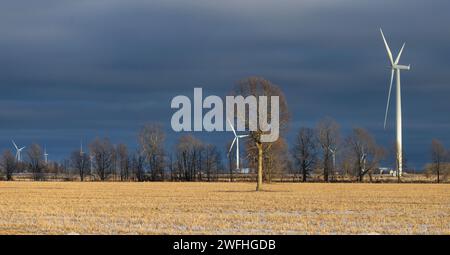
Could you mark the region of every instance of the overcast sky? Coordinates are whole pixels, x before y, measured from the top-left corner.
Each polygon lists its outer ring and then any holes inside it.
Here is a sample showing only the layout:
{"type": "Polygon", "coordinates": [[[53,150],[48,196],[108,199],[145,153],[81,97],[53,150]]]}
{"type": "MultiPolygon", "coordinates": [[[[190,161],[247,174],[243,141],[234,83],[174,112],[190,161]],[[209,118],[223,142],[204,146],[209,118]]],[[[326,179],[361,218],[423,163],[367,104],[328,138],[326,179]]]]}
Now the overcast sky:
{"type": "MultiPolygon", "coordinates": [[[[372,131],[380,144],[391,148],[395,140],[395,113],[391,111],[387,130],[383,130],[383,124],[389,77],[388,61],[378,29],[382,26],[395,56],[403,42],[407,43],[401,60],[401,64],[411,64],[412,70],[402,73],[403,124],[404,152],[410,166],[421,168],[429,158],[431,138],[438,138],[450,147],[450,14],[450,1],[421,1],[417,0],[387,1],[347,1],[325,0],[287,1],[187,1],[91,0],[63,1],[59,0],[21,1],[3,0],[0,4],[0,149],[13,148],[10,139],[14,138],[19,145],[28,145],[33,141],[47,146],[50,159],[62,159],[79,146],[80,139],[88,141],[97,136],[109,136],[114,143],[124,142],[135,148],[137,131],[145,122],[156,121],[163,123],[169,133],[167,144],[169,150],[179,135],[170,131],[170,119],[173,112],[169,101],[178,94],[192,96],[194,87],[204,87],[204,94],[226,95],[237,81],[249,76],[262,76],[280,86],[287,96],[289,108],[292,113],[292,124],[288,136],[292,137],[300,126],[314,127],[319,119],[329,115],[340,123],[344,134],[348,134],[352,127],[363,127],[372,131]]],[[[225,141],[232,134],[213,133],[198,135],[222,148],[225,141]]]]}

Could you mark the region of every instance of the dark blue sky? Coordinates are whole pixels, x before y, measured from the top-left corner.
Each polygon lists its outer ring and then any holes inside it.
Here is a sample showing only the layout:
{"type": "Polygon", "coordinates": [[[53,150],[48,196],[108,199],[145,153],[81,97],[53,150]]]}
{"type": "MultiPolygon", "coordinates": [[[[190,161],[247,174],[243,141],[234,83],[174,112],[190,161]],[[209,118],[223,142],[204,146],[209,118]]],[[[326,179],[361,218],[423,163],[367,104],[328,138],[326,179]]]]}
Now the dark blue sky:
{"type": "MultiPolygon", "coordinates": [[[[402,73],[404,132],[404,150],[410,166],[421,167],[428,160],[431,138],[438,138],[450,146],[450,99],[450,25],[450,1],[338,1],[334,0],[278,1],[255,0],[247,1],[137,1],[94,0],[78,1],[45,0],[28,2],[4,0],[0,2],[0,149],[13,148],[9,139],[13,138],[21,145],[28,145],[32,142],[46,144],[51,159],[60,159],[79,146],[80,139],[89,140],[97,136],[109,136],[115,143],[123,142],[135,147],[137,130],[146,122],[155,121],[162,122],[170,133],[170,99],[179,94],[192,95],[194,87],[204,87],[204,94],[226,95],[237,81],[248,76],[262,76],[279,85],[287,96],[289,109],[293,113],[290,138],[301,125],[313,127],[319,119],[329,115],[338,120],[345,135],[355,126],[365,127],[374,133],[380,144],[391,148],[395,138],[394,111],[390,115],[388,129],[383,131],[383,123],[389,75],[388,62],[378,28],[382,26],[395,56],[403,41],[407,43],[400,63],[413,65],[411,71],[402,73]]],[[[220,145],[229,137],[225,133],[201,134],[203,138],[220,145]]],[[[169,133],[168,148],[180,134],[169,133]]]]}

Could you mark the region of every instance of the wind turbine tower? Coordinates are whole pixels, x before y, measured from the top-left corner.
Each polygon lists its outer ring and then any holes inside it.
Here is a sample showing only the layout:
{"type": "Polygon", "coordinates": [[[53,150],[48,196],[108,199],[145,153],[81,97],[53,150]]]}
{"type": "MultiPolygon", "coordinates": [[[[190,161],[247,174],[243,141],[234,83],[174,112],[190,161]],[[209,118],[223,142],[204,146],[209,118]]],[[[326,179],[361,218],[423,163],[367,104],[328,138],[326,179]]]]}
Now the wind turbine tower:
{"type": "Polygon", "coordinates": [[[49,155],[46,151],[46,146],[44,146],[44,160],[46,165],[48,162],[48,155],[49,155]]]}
{"type": "Polygon", "coordinates": [[[230,153],[236,141],[236,168],[237,170],[240,169],[239,166],[239,139],[242,138],[248,137],[250,135],[237,135],[236,131],[233,126],[231,122],[227,119],[228,123],[230,126],[233,132],[235,137],[231,145],[228,153],[230,153]]]}
{"type": "Polygon", "coordinates": [[[81,140],[80,143],[80,155],[82,156],[84,154],[83,149],[83,144],[81,140]]]}
{"type": "Polygon", "coordinates": [[[396,74],[396,137],[396,149],[397,173],[398,177],[402,176],[402,121],[401,98],[400,70],[410,70],[410,65],[399,65],[399,61],[403,51],[405,44],[404,42],[398,54],[394,62],[394,60],[391,51],[383,33],[381,27],[380,30],[385,46],[390,64],[391,72],[391,77],[386,108],[384,124],[384,128],[386,128],[386,124],[389,107],[394,74],[396,74]]]}
{"type": "Polygon", "coordinates": [[[332,155],[333,165],[333,171],[336,171],[336,154],[337,148],[332,149],[330,146],[329,148],[328,148],[332,155]]]}

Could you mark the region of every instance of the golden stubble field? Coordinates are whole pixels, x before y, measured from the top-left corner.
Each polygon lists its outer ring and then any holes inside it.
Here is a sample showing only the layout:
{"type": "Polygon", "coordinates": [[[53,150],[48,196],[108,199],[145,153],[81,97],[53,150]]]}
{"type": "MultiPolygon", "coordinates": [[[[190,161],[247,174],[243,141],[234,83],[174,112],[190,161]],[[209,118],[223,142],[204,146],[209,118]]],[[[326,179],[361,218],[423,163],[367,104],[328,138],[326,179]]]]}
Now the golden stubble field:
{"type": "Polygon", "coordinates": [[[420,184],[323,184],[316,183],[304,184],[266,184],[264,192],[254,192],[254,183],[115,183],[43,182],[0,182],[0,234],[450,234],[450,185],[420,184]]]}

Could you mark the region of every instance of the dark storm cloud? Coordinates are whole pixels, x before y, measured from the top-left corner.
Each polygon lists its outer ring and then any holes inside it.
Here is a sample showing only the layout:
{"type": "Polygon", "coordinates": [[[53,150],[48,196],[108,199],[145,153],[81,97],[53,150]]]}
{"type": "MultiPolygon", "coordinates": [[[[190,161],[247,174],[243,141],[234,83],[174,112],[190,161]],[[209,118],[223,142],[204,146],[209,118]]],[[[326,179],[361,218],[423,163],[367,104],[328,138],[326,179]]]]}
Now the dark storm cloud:
{"type": "MultiPolygon", "coordinates": [[[[205,87],[204,93],[225,95],[237,80],[253,75],[263,76],[281,86],[287,96],[290,109],[294,114],[290,136],[301,125],[313,126],[322,116],[331,116],[340,122],[345,133],[355,126],[366,127],[375,133],[380,142],[388,148],[394,140],[393,113],[387,132],[382,129],[389,71],[386,67],[388,62],[378,29],[383,27],[395,55],[403,41],[407,42],[402,60],[404,64],[412,63],[412,71],[402,73],[403,95],[405,154],[419,168],[427,160],[430,140],[435,136],[449,145],[450,118],[446,112],[450,107],[447,97],[450,91],[448,71],[450,67],[449,1],[312,1],[180,1],[99,1],[55,1],[43,0],[24,3],[17,1],[2,1],[0,11],[0,148],[8,148],[11,136],[23,143],[34,141],[47,144],[55,157],[61,157],[77,146],[79,140],[108,135],[115,141],[126,141],[131,145],[135,143],[136,130],[146,121],[160,121],[168,128],[172,111],[169,106],[172,97],[179,94],[191,95],[195,86],[205,87]]],[[[203,134],[204,138],[223,144],[224,134],[203,134]]],[[[175,140],[175,135],[169,139],[169,144],[175,140]]]]}

